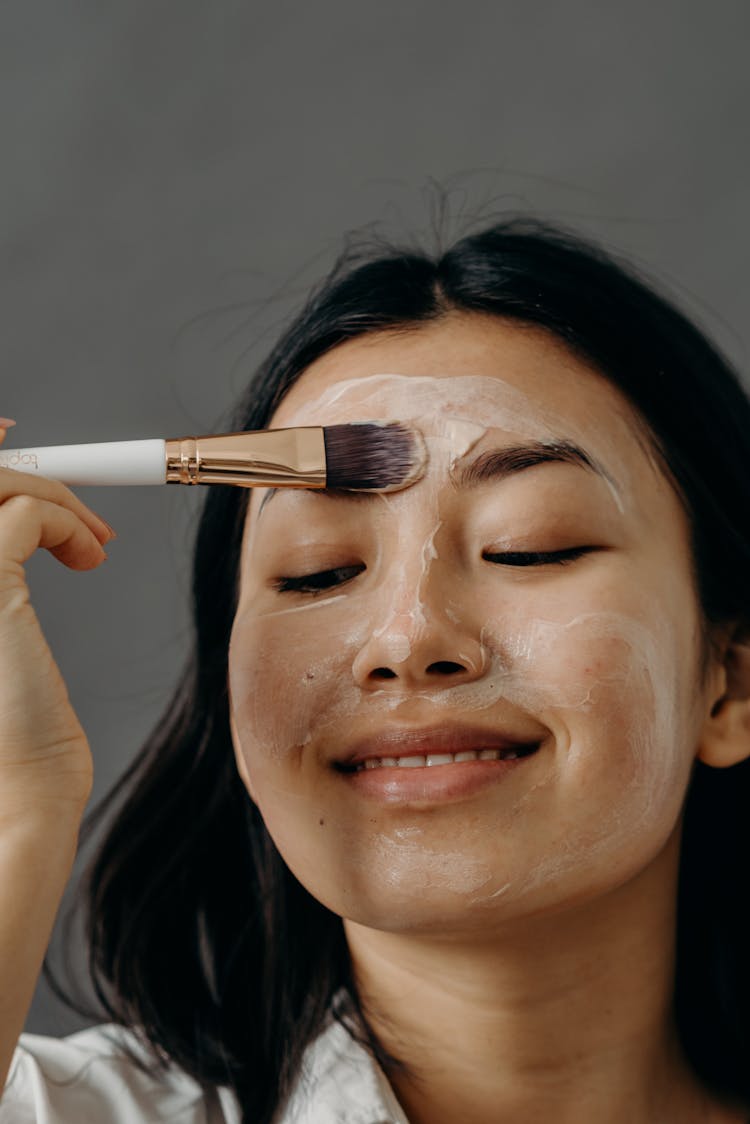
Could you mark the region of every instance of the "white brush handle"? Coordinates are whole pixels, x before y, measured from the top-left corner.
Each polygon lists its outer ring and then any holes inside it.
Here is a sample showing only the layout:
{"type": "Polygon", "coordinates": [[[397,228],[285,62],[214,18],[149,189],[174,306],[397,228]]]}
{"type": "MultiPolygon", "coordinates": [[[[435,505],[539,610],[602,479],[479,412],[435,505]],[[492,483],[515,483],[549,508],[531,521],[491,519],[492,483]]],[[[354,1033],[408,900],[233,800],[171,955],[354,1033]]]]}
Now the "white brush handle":
{"type": "Polygon", "coordinates": [[[0,448],[0,468],[9,468],[54,479],[70,485],[157,485],[166,483],[166,452],[164,439],[139,440],[107,442],[18,449],[0,448]]]}

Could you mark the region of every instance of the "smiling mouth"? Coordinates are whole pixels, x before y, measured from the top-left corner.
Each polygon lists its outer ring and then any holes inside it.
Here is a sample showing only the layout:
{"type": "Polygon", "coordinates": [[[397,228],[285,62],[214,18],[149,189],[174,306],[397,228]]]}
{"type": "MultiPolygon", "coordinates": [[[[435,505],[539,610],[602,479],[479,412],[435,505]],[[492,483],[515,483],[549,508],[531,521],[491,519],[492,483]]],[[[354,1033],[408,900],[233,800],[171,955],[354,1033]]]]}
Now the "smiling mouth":
{"type": "Polygon", "coordinates": [[[538,750],[540,742],[528,745],[517,745],[503,749],[494,748],[458,751],[454,753],[416,754],[395,756],[369,757],[354,764],[336,763],[336,768],[343,773],[354,773],[383,768],[398,768],[423,769],[475,761],[512,760],[529,756],[538,750]]]}

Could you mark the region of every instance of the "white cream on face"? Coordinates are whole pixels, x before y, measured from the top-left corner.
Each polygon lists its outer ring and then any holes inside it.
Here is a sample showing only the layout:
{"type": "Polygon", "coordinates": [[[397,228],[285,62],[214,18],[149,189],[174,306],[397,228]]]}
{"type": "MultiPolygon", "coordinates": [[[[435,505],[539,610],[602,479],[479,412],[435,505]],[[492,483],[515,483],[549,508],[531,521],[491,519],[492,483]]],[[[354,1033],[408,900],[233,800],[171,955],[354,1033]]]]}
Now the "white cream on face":
{"type": "MultiPolygon", "coordinates": [[[[230,686],[240,746],[265,819],[284,857],[300,879],[333,909],[346,910],[298,848],[300,838],[282,811],[299,816],[308,777],[310,804],[328,791],[314,780],[315,769],[324,771],[328,744],[341,745],[365,721],[369,728],[419,709],[420,725],[438,724],[442,719],[523,724],[546,736],[544,753],[518,771],[518,787],[496,788],[478,813],[459,805],[438,815],[443,831],[395,817],[369,825],[331,789],[327,834],[328,860],[348,894],[374,895],[362,870],[377,871],[393,925],[410,923],[416,885],[460,895],[478,907],[541,890],[598,859],[608,866],[636,835],[647,841],[674,824],[689,766],[690,706],[681,681],[686,636],[661,586],[628,585],[627,571],[592,569],[588,584],[565,566],[544,576],[462,559],[457,545],[463,532],[452,479],[457,464],[490,439],[493,446],[565,439],[579,443],[605,475],[581,482],[582,503],[596,505],[595,526],[615,541],[627,519],[638,521],[638,482],[623,447],[633,443],[631,418],[610,407],[605,430],[599,413],[562,416],[503,379],[478,375],[429,377],[381,374],[341,381],[282,420],[284,425],[395,419],[420,428],[431,458],[424,480],[400,493],[377,497],[342,517],[342,528],[308,496],[285,497],[284,522],[268,520],[269,508],[248,527],[245,563],[251,575],[254,555],[270,551],[292,559],[313,540],[324,570],[353,560],[336,550],[360,551],[368,570],[349,584],[308,601],[260,595],[252,580],[245,582],[230,645],[230,686]],[[471,674],[456,685],[419,674],[422,659],[459,661],[471,674]],[[375,683],[367,677],[373,666],[389,667],[397,678],[375,683]],[[524,838],[535,831],[543,845],[524,848],[524,838]],[[284,541],[269,544],[270,530],[284,541]]],[[[547,534],[544,501],[555,503],[554,472],[567,473],[562,504],[573,508],[570,472],[588,476],[585,470],[550,467],[545,478],[499,482],[479,505],[469,498],[469,537],[494,550],[552,550],[577,544],[547,534]],[[528,525],[546,542],[527,542],[528,525]]]]}
{"type": "MultiPolygon", "coordinates": [[[[441,528],[440,499],[455,466],[491,429],[498,431],[503,443],[528,440],[551,441],[561,435],[561,420],[536,409],[522,391],[497,379],[477,376],[434,379],[386,374],[341,382],[285,422],[290,425],[351,420],[354,407],[360,420],[397,418],[420,427],[429,450],[429,469],[422,483],[404,493],[377,497],[385,510],[373,516],[380,529],[398,539],[391,566],[379,556],[375,562],[383,582],[371,583],[381,621],[371,621],[369,612],[360,619],[351,612],[352,595],[337,593],[299,605],[271,609],[273,615],[325,610],[327,622],[334,604],[338,604],[357,645],[364,617],[373,638],[388,636],[390,663],[401,664],[410,656],[412,635],[427,626],[421,591],[438,556],[436,538],[441,528]],[[419,523],[408,517],[410,506],[419,510],[419,523]],[[416,528],[423,527],[419,541],[415,541],[416,528]]],[[[494,658],[492,675],[462,687],[428,691],[430,703],[439,707],[486,708],[504,696],[531,703],[527,688],[523,688],[534,653],[531,633],[546,634],[542,646],[548,646],[552,630],[571,627],[570,622],[536,621],[531,631],[527,620],[520,635],[507,631],[502,646],[492,642],[493,626],[490,617],[480,636],[481,668],[494,658]]],[[[309,708],[302,701],[293,741],[283,732],[267,740],[273,751],[282,754],[292,745],[306,744],[313,734],[309,728],[300,736],[309,708]]],[[[337,682],[338,704],[334,716],[337,720],[355,712],[361,693],[354,685],[337,682]]],[[[557,705],[581,705],[591,688],[569,684],[565,698],[556,695],[557,705]]],[[[625,486],[606,481],[619,509],[623,509],[625,486]]],[[[381,706],[389,710],[402,702],[384,690],[381,706]]],[[[573,434],[584,447],[593,444],[586,434],[573,434]]],[[[320,690],[322,663],[312,673],[320,690]]],[[[463,658],[476,666],[475,657],[468,651],[463,658]]],[[[620,479],[627,480],[626,466],[620,465],[620,479]]],[[[495,542],[502,546],[503,535],[496,535],[495,542]]],[[[291,717],[287,709],[284,715],[285,726],[291,717]]],[[[247,550],[254,549],[251,535],[247,550]]]]}

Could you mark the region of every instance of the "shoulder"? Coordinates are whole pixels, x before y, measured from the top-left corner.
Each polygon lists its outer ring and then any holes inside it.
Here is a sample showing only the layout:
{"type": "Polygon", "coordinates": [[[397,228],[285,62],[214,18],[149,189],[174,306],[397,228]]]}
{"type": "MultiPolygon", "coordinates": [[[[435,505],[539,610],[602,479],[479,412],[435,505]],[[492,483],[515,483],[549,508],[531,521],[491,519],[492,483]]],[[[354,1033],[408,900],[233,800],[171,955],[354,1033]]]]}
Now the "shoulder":
{"type": "Polygon", "coordinates": [[[195,1080],[175,1065],[157,1072],[152,1065],[150,1055],[130,1030],[110,1023],[88,1028],[63,1038],[24,1033],[19,1038],[0,1103],[0,1124],[67,1124],[71,1121],[98,1120],[119,1124],[159,1124],[163,1121],[179,1121],[183,1124],[229,1124],[231,1119],[221,1108],[227,1103],[217,1093],[211,1105],[205,1092],[195,1080]]]}

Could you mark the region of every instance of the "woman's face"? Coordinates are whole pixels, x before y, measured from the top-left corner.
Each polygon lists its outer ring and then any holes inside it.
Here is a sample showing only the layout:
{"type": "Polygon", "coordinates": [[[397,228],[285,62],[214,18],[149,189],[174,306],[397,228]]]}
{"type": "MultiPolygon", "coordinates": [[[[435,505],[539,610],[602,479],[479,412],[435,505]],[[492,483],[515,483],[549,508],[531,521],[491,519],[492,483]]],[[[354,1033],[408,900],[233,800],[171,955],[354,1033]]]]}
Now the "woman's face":
{"type": "Polygon", "coordinates": [[[586,900],[626,881],[653,861],[675,830],[710,701],[700,675],[699,611],[692,572],[687,517],[655,461],[629,404],[612,385],[545,332],[480,314],[454,314],[425,327],[349,340],[312,363],[271,419],[274,426],[396,420],[417,427],[425,436],[430,461],[423,479],[399,493],[359,496],[298,490],[252,491],[245,532],[239,601],[229,652],[233,735],[239,770],[285,862],[310,892],[330,909],[361,924],[388,930],[462,931],[586,900]],[[342,769],[352,757],[413,758],[465,752],[472,760],[342,769]],[[541,444],[555,447],[547,461],[508,449],[541,444]],[[474,759],[481,749],[495,750],[492,761],[474,759]],[[495,759],[519,748],[527,756],[495,759]]]}

